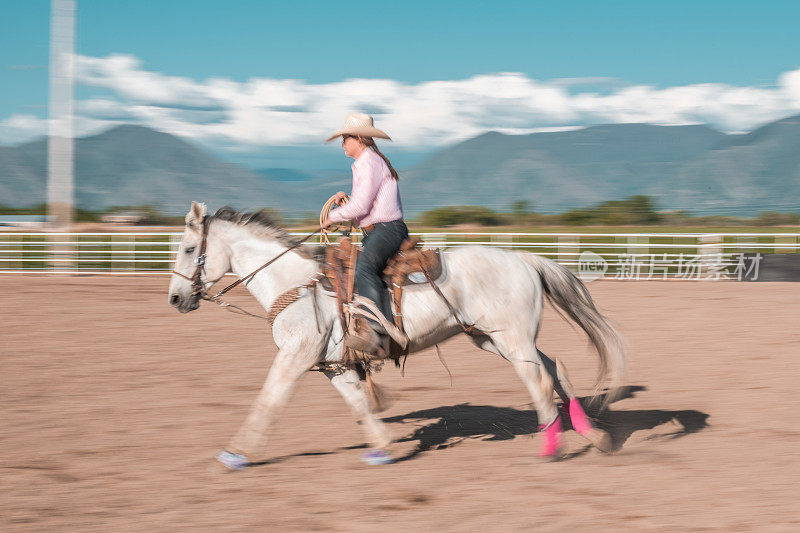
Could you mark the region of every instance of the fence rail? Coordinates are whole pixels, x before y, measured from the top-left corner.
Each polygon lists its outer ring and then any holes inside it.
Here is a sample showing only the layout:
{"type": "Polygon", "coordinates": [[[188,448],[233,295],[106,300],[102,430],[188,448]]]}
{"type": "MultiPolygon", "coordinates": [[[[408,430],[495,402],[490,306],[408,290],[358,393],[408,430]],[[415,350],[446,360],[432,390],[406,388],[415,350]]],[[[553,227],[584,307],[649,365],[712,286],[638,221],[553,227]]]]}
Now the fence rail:
{"type": "MultiPolygon", "coordinates": [[[[742,269],[754,269],[752,258],[765,253],[800,253],[800,233],[501,233],[479,232],[428,232],[412,234],[421,236],[426,246],[446,248],[463,245],[481,245],[533,252],[555,260],[582,275],[586,267],[600,271],[606,277],[629,279],[694,279],[698,277],[722,279],[741,274],[742,269]]],[[[105,274],[156,274],[169,272],[181,238],[180,232],[79,233],[33,232],[0,232],[0,274],[18,273],[105,274]]],[[[310,241],[307,246],[319,245],[310,241]]]]}

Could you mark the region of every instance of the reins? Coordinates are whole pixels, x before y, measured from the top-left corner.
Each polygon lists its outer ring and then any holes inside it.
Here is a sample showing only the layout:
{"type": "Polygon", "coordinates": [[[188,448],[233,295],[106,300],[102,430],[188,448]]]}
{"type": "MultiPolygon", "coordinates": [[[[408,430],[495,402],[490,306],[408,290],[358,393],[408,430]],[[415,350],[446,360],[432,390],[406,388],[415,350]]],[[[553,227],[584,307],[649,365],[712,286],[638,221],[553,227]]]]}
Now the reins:
{"type": "Polygon", "coordinates": [[[278,259],[287,253],[299,247],[322,229],[321,227],[320,227],[296,242],[291,246],[250,273],[225,287],[211,298],[218,298],[242,283],[250,280],[258,273],[273,263],[278,259]]]}

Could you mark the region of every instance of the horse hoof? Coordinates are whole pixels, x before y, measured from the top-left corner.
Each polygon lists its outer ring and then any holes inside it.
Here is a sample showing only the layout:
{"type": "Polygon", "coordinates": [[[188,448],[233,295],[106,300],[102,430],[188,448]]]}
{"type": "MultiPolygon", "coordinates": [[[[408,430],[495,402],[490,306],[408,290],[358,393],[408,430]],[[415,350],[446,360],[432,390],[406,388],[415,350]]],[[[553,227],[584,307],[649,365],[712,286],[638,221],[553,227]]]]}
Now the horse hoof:
{"type": "Polygon", "coordinates": [[[605,431],[595,428],[594,427],[591,431],[583,435],[595,448],[604,453],[610,453],[612,450],[612,440],[609,434],[605,431]]]}
{"type": "Polygon", "coordinates": [[[540,426],[540,431],[542,434],[542,445],[539,453],[539,457],[546,460],[559,460],[562,456],[563,445],[561,437],[562,429],[561,419],[560,416],[546,426],[540,426]]]}
{"type": "Polygon", "coordinates": [[[565,457],[564,446],[560,446],[554,450],[543,451],[539,452],[537,456],[541,461],[546,462],[557,462],[561,460],[565,457]]]}
{"type": "Polygon", "coordinates": [[[394,460],[390,454],[382,450],[373,450],[375,451],[368,452],[361,455],[361,460],[365,463],[371,466],[376,466],[390,464],[394,462],[394,460]]]}
{"type": "Polygon", "coordinates": [[[246,456],[226,451],[222,451],[216,455],[216,459],[226,467],[231,470],[241,470],[250,466],[250,463],[246,456]]]}

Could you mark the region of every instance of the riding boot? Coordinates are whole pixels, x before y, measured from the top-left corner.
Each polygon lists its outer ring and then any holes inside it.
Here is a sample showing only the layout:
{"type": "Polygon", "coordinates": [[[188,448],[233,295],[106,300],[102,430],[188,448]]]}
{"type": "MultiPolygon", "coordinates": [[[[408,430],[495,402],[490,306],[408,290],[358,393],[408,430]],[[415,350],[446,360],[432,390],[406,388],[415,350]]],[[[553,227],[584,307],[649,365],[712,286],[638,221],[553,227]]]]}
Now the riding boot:
{"type": "Polygon", "coordinates": [[[385,352],[386,339],[388,336],[384,328],[379,324],[371,321],[362,316],[358,316],[352,321],[350,329],[344,339],[344,345],[349,348],[369,354],[373,355],[382,356],[381,352],[385,352]]]}

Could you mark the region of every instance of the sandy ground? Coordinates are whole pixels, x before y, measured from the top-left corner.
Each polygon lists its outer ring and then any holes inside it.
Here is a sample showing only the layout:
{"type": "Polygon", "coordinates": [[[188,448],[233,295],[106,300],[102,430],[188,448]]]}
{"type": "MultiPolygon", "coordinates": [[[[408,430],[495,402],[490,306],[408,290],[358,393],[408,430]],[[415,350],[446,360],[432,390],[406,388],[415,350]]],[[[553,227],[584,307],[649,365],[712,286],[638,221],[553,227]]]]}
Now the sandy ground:
{"type": "MultiPolygon", "coordinates": [[[[535,457],[539,442],[528,395],[508,364],[459,337],[441,346],[452,373],[453,385],[432,350],[409,359],[405,377],[389,366],[376,379],[396,396],[386,416],[406,460],[390,466],[368,467],[359,462],[364,436],[324,376],[308,373],[271,438],[271,462],[239,473],[224,473],[212,459],[241,423],[262,382],[275,350],[266,327],[260,321],[231,314],[205,303],[197,312],[182,316],[166,305],[167,277],[95,278],[6,277],[0,277],[2,320],[0,328],[0,531],[224,531],[511,530],[794,531],[800,530],[798,377],[800,373],[799,285],[684,282],[596,282],[589,286],[601,308],[620,325],[630,342],[630,397],[617,402],[598,422],[612,433],[619,451],[609,456],[588,448],[574,432],[568,433],[569,459],[543,464],[535,457]]],[[[589,394],[596,364],[582,336],[549,311],[540,338],[542,351],[564,359],[580,392],[589,394]]],[[[244,293],[233,299],[254,306],[244,293]]]]}

